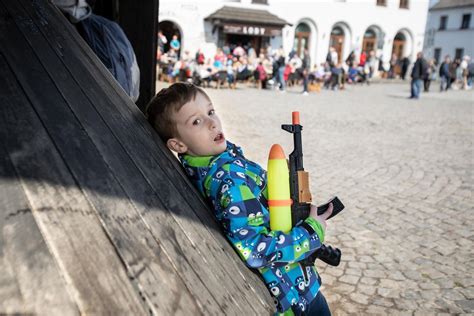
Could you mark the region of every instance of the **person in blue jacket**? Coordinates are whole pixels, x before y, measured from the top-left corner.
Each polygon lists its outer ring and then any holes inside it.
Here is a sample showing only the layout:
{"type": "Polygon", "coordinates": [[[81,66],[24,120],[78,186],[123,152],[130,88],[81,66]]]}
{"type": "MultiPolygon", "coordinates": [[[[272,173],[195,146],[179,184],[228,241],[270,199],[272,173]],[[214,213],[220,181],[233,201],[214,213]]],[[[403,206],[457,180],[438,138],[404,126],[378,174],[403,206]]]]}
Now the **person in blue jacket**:
{"type": "Polygon", "coordinates": [[[312,206],[309,218],[299,223],[288,233],[270,230],[269,219],[266,172],[262,167],[246,158],[241,148],[226,140],[220,120],[210,99],[203,90],[189,83],[176,83],[162,90],[147,105],[147,118],[169,149],[177,153],[182,164],[192,182],[212,206],[216,218],[222,226],[226,236],[248,267],[258,270],[275,300],[277,312],[289,315],[331,315],[328,305],[320,290],[321,280],[314,266],[303,267],[299,262],[308,257],[321,247],[324,237],[326,220],[332,212],[332,204],[323,215],[317,216],[316,207],[312,206]]]}

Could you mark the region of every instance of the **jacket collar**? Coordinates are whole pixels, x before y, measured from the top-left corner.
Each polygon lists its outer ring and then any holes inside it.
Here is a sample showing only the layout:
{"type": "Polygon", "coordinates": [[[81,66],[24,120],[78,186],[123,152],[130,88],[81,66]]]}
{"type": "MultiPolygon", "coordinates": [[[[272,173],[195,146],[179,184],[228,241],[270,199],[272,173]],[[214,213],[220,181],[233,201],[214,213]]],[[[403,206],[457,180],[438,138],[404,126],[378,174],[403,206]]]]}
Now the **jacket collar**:
{"type": "Polygon", "coordinates": [[[226,145],[226,150],[220,154],[212,156],[193,156],[185,154],[179,154],[178,156],[181,162],[185,167],[200,168],[210,167],[215,161],[221,158],[226,158],[226,157],[230,158],[239,156],[243,156],[242,149],[229,141],[227,141],[226,145]]]}

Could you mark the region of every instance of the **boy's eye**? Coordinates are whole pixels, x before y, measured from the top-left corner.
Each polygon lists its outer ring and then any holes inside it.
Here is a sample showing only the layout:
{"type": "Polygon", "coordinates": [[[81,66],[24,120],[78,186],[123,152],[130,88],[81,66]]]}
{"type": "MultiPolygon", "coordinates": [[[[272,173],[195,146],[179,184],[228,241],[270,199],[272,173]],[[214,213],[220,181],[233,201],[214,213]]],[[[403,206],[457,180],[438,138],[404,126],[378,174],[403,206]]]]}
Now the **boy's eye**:
{"type": "Polygon", "coordinates": [[[199,125],[201,122],[201,120],[199,119],[195,119],[197,120],[194,120],[192,124],[195,125],[199,125]]]}
{"type": "Polygon", "coordinates": [[[213,109],[209,111],[208,115],[210,115],[210,116],[215,114],[215,110],[213,109]]]}

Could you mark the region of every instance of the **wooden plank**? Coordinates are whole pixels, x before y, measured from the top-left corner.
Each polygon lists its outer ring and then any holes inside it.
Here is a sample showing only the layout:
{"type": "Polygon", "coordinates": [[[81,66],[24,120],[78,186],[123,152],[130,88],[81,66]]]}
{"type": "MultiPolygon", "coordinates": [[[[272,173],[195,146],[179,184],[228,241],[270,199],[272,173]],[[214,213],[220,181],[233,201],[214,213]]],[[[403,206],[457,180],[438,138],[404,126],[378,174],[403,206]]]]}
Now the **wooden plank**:
{"type": "MultiPolygon", "coordinates": [[[[20,287],[16,278],[15,266],[10,263],[11,259],[6,256],[11,243],[5,236],[7,231],[20,231],[17,229],[10,229],[5,222],[14,214],[19,214],[30,213],[31,211],[20,187],[15,172],[0,142],[0,201],[2,201],[0,208],[0,272],[0,309],[0,313],[13,313],[18,312],[31,313],[32,309],[23,305],[24,300],[21,293],[20,287]]],[[[34,221],[29,230],[35,241],[38,240],[43,241],[35,222],[34,221]]],[[[45,248],[39,247],[38,253],[44,252],[45,248]]],[[[14,227],[16,223],[12,223],[10,227],[14,227]]],[[[14,258],[16,255],[15,251],[12,251],[14,258]]],[[[50,252],[46,251],[46,257],[50,252]]],[[[0,58],[0,63],[4,60],[0,58]]],[[[0,102],[2,98],[0,94],[0,102]]]]}
{"type": "MultiPolygon", "coordinates": [[[[160,198],[164,200],[166,206],[171,209],[172,214],[194,244],[199,245],[207,242],[209,237],[211,248],[204,246],[204,253],[210,256],[209,261],[216,262],[215,266],[225,270],[224,275],[237,283],[233,286],[240,293],[253,293],[245,300],[252,300],[247,305],[254,306],[263,305],[265,311],[273,310],[273,304],[267,290],[257,276],[249,271],[245,265],[241,263],[231,247],[220,232],[220,228],[216,224],[212,214],[189,183],[176,160],[162,144],[157,137],[143,117],[134,107],[118,107],[114,105],[126,102],[116,85],[105,75],[90,68],[90,73],[80,75],[89,76],[91,73],[94,77],[84,82],[83,86],[89,97],[94,99],[94,104],[104,119],[110,126],[142,172],[159,192],[160,198]],[[205,234],[201,231],[201,224],[211,228],[209,232],[205,234]],[[164,186],[161,180],[167,178],[171,179],[171,188],[166,181],[164,186]],[[102,85],[103,90],[97,89],[96,84],[102,85]],[[183,218],[192,218],[192,221],[183,221],[183,218]],[[176,201],[176,196],[185,197],[176,201]],[[140,130],[135,130],[138,123],[140,130]],[[132,129],[136,133],[129,133],[132,129]],[[130,120],[131,115],[135,120],[130,120]],[[188,226],[193,225],[193,230],[188,226]],[[190,232],[196,232],[190,236],[190,232]],[[163,169],[163,173],[159,172],[163,169]]],[[[60,42],[62,47],[73,48],[71,54],[66,54],[64,60],[73,75],[78,77],[78,71],[75,67],[80,61],[76,59],[73,53],[82,50],[90,56],[89,50],[76,42],[71,41],[67,38],[73,38],[75,33],[66,28],[70,35],[64,39],[56,36],[55,40],[60,42]]],[[[93,67],[98,61],[91,56],[92,65],[85,63],[86,67],[93,67]]],[[[54,29],[49,31],[54,34],[54,29]]]]}
{"type": "MultiPolygon", "coordinates": [[[[0,185],[0,190],[6,195],[2,197],[1,224],[0,250],[2,254],[0,260],[0,280],[0,314],[7,313],[62,315],[78,315],[79,313],[73,299],[69,296],[64,279],[60,272],[54,259],[49,252],[21,189],[17,179],[4,179],[0,185]]],[[[5,167],[5,155],[0,163],[5,167]]]]}
{"type": "MultiPolygon", "coordinates": [[[[112,169],[116,175],[121,175],[124,180],[121,184],[133,200],[138,199],[147,203],[146,208],[139,204],[135,205],[145,211],[149,209],[161,210],[155,206],[161,204],[155,195],[148,195],[152,190],[147,190],[147,185],[134,169],[133,163],[123,150],[120,144],[109,131],[95,111],[84,97],[79,89],[75,89],[76,84],[70,76],[65,75],[63,69],[59,68],[60,64],[55,60],[49,59],[54,53],[48,53],[48,47],[40,43],[45,43],[43,39],[32,45],[45,64],[56,85],[61,91],[63,97],[68,101],[70,106],[74,105],[77,118],[85,124],[85,129],[96,142],[97,146],[103,148],[106,152],[101,154],[105,157],[109,157],[112,169]]],[[[194,289],[195,296],[201,300],[201,305],[207,310],[216,314],[225,312],[226,302],[232,299],[231,292],[222,289],[221,280],[217,279],[210,269],[206,269],[204,273],[194,271],[205,268],[204,257],[194,253],[192,245],[188,247],[193,252],[187,253],[182,250],[183,246],[182,241],[175,237],[180,233],[175,231],[178,227],[170,216],[163,216],[162,221],[165,225],[158,231],[161,243],[167,246],[168,253],[172,251],[181,267],[180,271],[185,279],[190,280],[188,287],[194,289]],[[216,298],[205,294],[211,290],[216,298]],[[194,261],[188,262],[187,257],[193,257],[194,261]],[[203,285],[201,279],[204,279],[207,286],[203,285]],[[185,259],[182,254],[186,253],[185,259]]],[[[109,177],[111,182],[115,181],[109,175],[103,174],[108,168],[96,163],[101,157],[92,156],[95,148],[91,149],[89,157],[85,156],[89,152],[87,148],[94,145],[85,141],[81,142],[81,152],[79,161],[77,152],[69,152],[69,139],[58,130],[53,130],[56,123],[53,117],[59,115],[63,120],[67,120],[70,125],[76,125],[74,116],[62,105],[60,100],[49,100],[44,107],[38,103],[36,107],[46,126],[51,129],[50,134],[65,157],[71,170],[78,173],[78,181],[86,186],[95,185],[81,175],[85,161],[92,161],[88,166],[98,176],[103,181],[109,177]]],[[[110,190],[112,195],[119,195],[123,193],[114,192],[115,188],[100,188],[110,190]]],[[[37,78],[43,82],[43,91],[46,80],[37,78]]],[[[14,12],[16,16],[21,16],[21,12],[14,12]]],[[[40,97],[38,90],[34,98],[40,97]]],[[[96,203],[103,203],[104,197],[96,203]]],[[[79,124],[76,130],[81,130],[79,124]]],[[[34,41],[33,37],[27,39],[34,41]]],[[[189,244],[188,240],[183,240],[189,244]]]]}
{"type": "MultiPolygon", "coordinates": [[[[199,308],[191,297],[182,280],[168,260],[166,255],[143,223],[113,175],[73,114],[60,93],[56,89],[56,85],[46,73],[29,69],[24,64],[22,70],[18,66],[21,60],[29,60],[36,59],[32,52],[37,50],[45,53],[46,62],[50,56],[56,56],[52,51],[47,54],[51,47],[42,47],[38,42],[32,47],[16,47],[15,52],[25,53],[16,55],[7,54],[18,74],[18,79],[34,103],[35,108],[62,155],[89,199],[97,208],[101,215],[111,239],[125,262],[152,311],[157,314],[180,314],[199,313],[199,308]],[[42,82],[42,86],[38,87],[37,82],[42,82]],[[31,70],[35,75],[30,75],[31,70]]],[[[20,27],[27,26],[34,33],[38,34],[38,30],[34,28],[34,22],[22,13],[19,7],[9,7],[20,27]]],[[[63,69],[56,67],[62,63],[56,59],[49,61],[49,67],[62,76],[56,79],[70,82],[68,75],[63,69]]],[[[218,303],[205,301],[207,289],[201,285],[201,308],[205,311],[218,307],[218,303]]],[[[10,30],[12,39],[22,35],[14,34],[14,30],[10,30]]],[[[63,91],[67,95],[75,91],[63,91]]],[[[220,313],[220,309],[216,309],[213,314],[220,313]]],[[[194,272],[191,277],[198,279],[194,272]]],[[[47,43],[43,37],[42,42],[47,43]]]]}
{"type": "MultiPolygon", "coordinates": [[[[79,311],[73,300],[68,293],[64,278],[60,273],[57,264],[48,249],[32,214],[31,209],[6,151],[0,145],[0,198],[1,202],[0,210],[0,314],[37,314],[60,315],[78,315],[79,311]]],[[[0,128],[0,144],[4,143],[5,130],[0,128]]],[[[0,103],[4,105],[5,96],[0,86],[0,103]]],[[[0,64],[4,64],[4,60],[0,57],[0,64]]],[[[0,70],[1,78],[5,76],[0,70]]],[[[3,123],[0,127],[6,127],[3,123]]],[[[2,79],[0,84],[3,85],[2,79]]]]}
{"type": "MultiPolygon", "coordinates": [[[[115,114],[113,124],[121,127],[114,132],[124,132],[119,137],[124,146],[142,172],[159,192],[167,192],[159,195],[160,196],[184,231],[197,231],[197,233],[187,237],[194,243],[207,245],[208,249],[207,253],[212,256],[213,268],[224,269],[229,280],[240,286],[232,285],[239,293],[247,293],[253,302],[249,304],[257,309],[257,314],[265,314],[274,310],[273,301],[259,276],[251,271],[242,263],[232,247],[222,234],[221,230],[208,206],[200,196],[199,192],[191,185],[178,161],[164,145],[140,113],[133,107],[119,107],[114,109],[115,114]],[[134,129],[137,133],[122,137],[123,134],[127,134],[128,128],[134,129]],[[190,218],[193,220],[182,225],[183,218],[190,218]],[[202,232],[200,226],[208,228],[208,232],[202,232]],[[189,229],[188,225],[196,225],[197,229],[189,229]],[[182,198],[175,200],[176,192],[182,198]],[[160,185],[161,179],[169,179],[165,182],[160,185]],[[130,116],[134,117],[135,122],[130,121],[130,116]],[[264,310],[258,311],[262,304],[264,310]],[[140,129],[136,130],[138,124],[140,129]]],[[[93,77],[92,81],[100,85],[110,99],[111,103],[105,98],[97,97],[96,107],[103,116],[116,105],[127,101],[122,97],[120,91],[109,78],[102,73],[90,70],[93,77]]],[[[85,67],[100,66],[94,58],[89,56],[92,65],[86,63],[85,67]]],[[[87,48],[79,44],[76,49],[83,49],[87,55],[87,48]]],[[[70,43],[71,47],[78,44],[70,43]]]]}
{"type": "MultiPolygon", "coordinates": [[[[104,116],[113,111],[114,117],[108,117],[107,122],[117,135],[129,154],[153,187],[160,193],[160,197],[190,239],[193,244],[202,245],[208,250],[203,252],[210,256],[209,261],[214,262],[212,266],[214,271],[224,269],[224,273],[238,293],[245,293],[247,300],[252,302],[247,304],[257,309],[257,314],[264,314],[274,310],[273,302],[266,288],[258,276],[247,269],[223,235],[219,226],[216,222],[212,213],[188,180],[177,160],[162,143],[141,114],[133,108],[119,107],[115,109],[115,105],[125,101],[120,96],[120,91],[114,92],[115,87],[103,77],[103,74],[91,72],[94,76],[91,82],[99,84],[107,94],[112,102],[105,98],[93,98],[101,102],[95,102],[97,110],[104,116]],[[202,232],[202,226],[208,227],[208,232],[202,232]],[[130,129],[138,132],[134,134],[129,133],[130,129]],[[134,117],[135,121],[130,121],[130,116],[134,117]],[[140,128],[139,133],[136,129],[137,124],[140,128]]],[[[146,220],[152,226],[155,221],[152,217],[146,220]]],[[[95,63],[92,57],[90,62],[95,63]]],[[[87,89],[92,92],[92,87],[87,89]]]]}
{"type": "MultiPolygon", "coordinates": [[[[161,275],[157,275],[153,277],[158,279],[156,283],[155,282],[155,286],[158,286],[164,282],[160,282],[161,278],[162,277],[166,276],[171,271],[164,271],[161,275]]],[[[139,271],[142,269],[147,270],[148,268],[140,266],[144,263],[137,258],[135,258],[136,260],[136,270],[139,271]]],[[[187,308],[191,308],[195,305],[191,302],[191,303],[183,299],[183,303],[190,307],[187,308]]],[[[165,295],[167,291],[168,290],[164,289],[161,294],[163,295],[163,300],[169,298],[165,295]]],[[[166,286],[172,281],[173,277],[167,277],[167,283],[163,284],[166,286]]],[[[28,58],[22,59],[21,57],[25,57],[25,56],[21,56],[17,61],[24,60],[31,60],[31,56],[26,56],[28,58]]],[[[185,294],[178,296],[176,296],[174,292],[171,298],[175,299],[177,297],[186,297],[186,295],[185,294]]],[[[38,72],[38,69],[27,69],[24,71],[31,71],[34,73],[38,72]]],[[[80,248],[81,248],[81,240],[78,240],[78,245],[75,245],[80,248]]],[[[115,303],[119,303],[120,306],[120,296],[116,296],[119,300],[119,301],[115,303]]],[[[119,285],[119,289],[122,286],[127,287],[125,283],[124,285],[119,285]]],[[[146,256],[144,262],[145,266],[147,263],[146,256]]],[[[154,256],[155,254],[156,253],[152,253],[148,256],[154,256]]],[[[148,275],[147,274],[146,270],[145,273],[141,273],[144,275],[148,275]]],[[[48,90],[47,88],[43,86],[42,89],[46,88],[46,92],[48,90]]],[[[22,109],[19,111],[26,111],[26,109],[22,109]]],[[[28,47],[28,51],[31,51],[31,48],[28,47]]],[[[37,77],[34,79],[43,79],[37,77]]],[[[166,311],[165,307],[160,307],[162,308],[166,311]]],[[[12,36],[14,37],[19,34],[16,34],[12,36]]],[[[20,69],[16,69],[21,72],[22,70],[20,69]]],[[[100,271],[100,269],[96,269],[98,270],[94,272],[100,271]]],[[[122,281],[128,282],[126,279],[122,281]]],[[[151,282],[155,279],[151,278],[151,282]]],[[[71,266],[72,269],[75,266],[71,266]]],[[[185,288],[183,292],[185,293],[185,292],[185,288]]],[[[120,242],[120,238],[118,238],[119,240],[120,242]]],[[[33,130],[32,133],[34,133],[33,130]]],[[[80,275],[77,276],[80,277],[80,275]]],[[[8,30],[11,31],[13,30],[8,30]]],[[[14,105],[17,106],[19,105],[14,105]]],[[[139,248],[141,247],[136,247],[139,248]]],[[[106,266],[108,265],[103,265],[106,266]]]]}
{"type": "MultiPolygon", "coordinates": [[[[93,99],[97,109],[102,115],[102,119],[108,124],[115,124],[111,128],[120,139],[121,143],[128,147],[127,153],[142,165],[145,159],[146,165],[145,172],[140,164],[141,172],[159,193],[161,199],[166,199],[165,205],[172,210],[173,215],[185,232],[187,237],[200,254],[208,257],[206,263],[212,262],[213,274],[217,275],[219,280],[228,279],[234,282],[235,294],[231,302],[241,300],[239,306],[250,306],[267,312],[273,309],[267,290],[255,275],[250,272],[238,259],[231,248],[222,236],[217,236],[220,243],[216,244],[215,231],[202,232],[202,223],[193,211],[194,206],[176,198],[183,194],[190,196],[192,201],[197,204],[206,225],[212,224],[212,229],[220,232],[207,208],[194,193],[189,194],[190,189],[189,184],[182,176],[176,173],[176,160],[170,156],[168,151],[164,156],[156,156],[156,144],[149,140],[153,135],[143,118],[129,109],[121,107],[117,108],[113,105],[124,101],[118,98],[117,102],[110,102],[108,98],[113,91],[106,95],[101,95],[102,91],[93,86],[96,82],[101,84],[104,78],[96,77],[84,82],[83,87],[90,99],[93,99]],[[167,179],[169,174],[163,173],[159,174],[158,166],[164,163],[168,163],[169,172],[173,174],[175,179],[180,180],[184,191],[177,190],[174,186],[169,186],[167,182],[163,183],[163,179],[167,179]],[[136,122],[130,119],[130,115],[137,116],[142,121],[145,134],[132,134],[128,131],[136,130],[136,122]],[[131,148],[129,142],[139,144],[131,148]],[[155,160],[150,160],[149,155],[154,155],[155,160]],[[192,233],[193,239],[189,238],[192,233]],[[141,146],[145,145],[145,149],[141,146]]],[[[64,60],[74,77],[80,77],[90,75],[82,73],[78,74],[81,69],[74,68],[74,65],[80,64],[80,60],[75,60],[73,52],[64,53],[64,60]]],[[[155,219],[156,214],[152,212],[147,212],[145,208],[143,214],[154,233],[162,229],[156,223],[162,223],[166,218],[155,219]]],[[[105,159],[114,159],[111,155],[116,150],[102,149],[105,159]]],[[[60,43],[61,47],[68,49],[75,43],[60,43]]],[[[47,36],[55,41],[62,39],[57,36],[47,36]]],[[[54,30],[47,30],[48,34],[54,33],[54,30]]],[[[109,161],[109,165],[114,165],[116,171],[118,167],[109,161]]],[[[147,199],[139,197],[140,202],[147,199]]],[[[200,271],[201,277],[206,271],[200,271]]],[[[86,130],[91,133],[90,129],[85,126],[86,130]]],[[[180,265],[179,255],[176,259],[180,265]]],[[[125,179],[122,184],[130,181],[125,179]]],[[[81,118],[82,123],[87,121],[81,118]]],[[[127,192],[132,195],[137,193],[127,192]]],[[[96,147],[101,148],[99,143],[96,147]]]]}
{"type": "MultiPolygon", "coordinates": [[[[139,296],[132,286],[121,263],[103,230],[95,212],[86,200],[68,171],[28,102],[22,94],[21,87],[16,85],[17,81],[14,75],[2,69],[0,83],[0,93],[3,97],[0,112],[0,124],[3,128],[1,141],[7,148],[13,163],[20,177],[31,205],[35,217],[43,235],[51,251],[54,255],[69,286],[68,290],[76,300],[81,313],[115,313],[146,314],[139,296]]],[[[61,297],[64,290],[56,290],[49,295],[61,297]]],[[[30,291],[41,293],[41,288],[33,286],[30,291]]],[[[42,305],[48,311],[41,314],[49,314],[50,305],[42,305]]],[[[67,309],[60,309],[59,314],[67,312],[67,309]]],[[[35,253],[34,247],[30,252],[35,253]]]]}

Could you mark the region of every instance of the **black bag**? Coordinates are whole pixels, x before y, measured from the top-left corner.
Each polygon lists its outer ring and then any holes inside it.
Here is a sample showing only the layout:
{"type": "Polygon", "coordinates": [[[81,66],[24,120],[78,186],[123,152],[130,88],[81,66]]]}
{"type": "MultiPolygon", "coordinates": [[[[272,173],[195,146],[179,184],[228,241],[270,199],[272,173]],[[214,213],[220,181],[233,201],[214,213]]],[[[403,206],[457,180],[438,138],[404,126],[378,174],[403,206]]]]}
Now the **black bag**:
{"type": "Polygon", "coordinates": [[[78,23],[78,29],[84,39],[111,73],[121,86],[134,102],[138,99],[139,95],[140,74],[135,55],[132,46],[123,31],[118,24],[103,17],[93,14],[78,23]]]}

